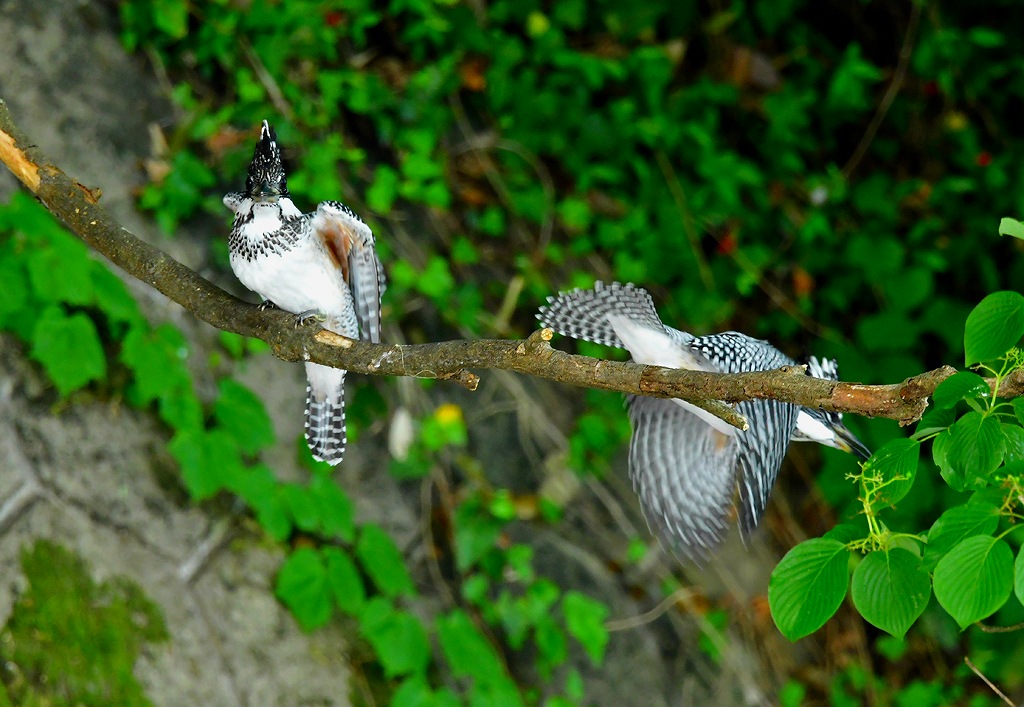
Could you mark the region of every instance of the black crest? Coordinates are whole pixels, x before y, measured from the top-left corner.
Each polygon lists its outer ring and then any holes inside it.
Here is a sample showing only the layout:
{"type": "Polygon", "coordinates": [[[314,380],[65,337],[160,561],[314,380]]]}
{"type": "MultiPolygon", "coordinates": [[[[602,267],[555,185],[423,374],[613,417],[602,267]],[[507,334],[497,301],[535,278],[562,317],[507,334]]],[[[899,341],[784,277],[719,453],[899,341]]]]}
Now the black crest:
{"type": "Polygon", "coordinates": [[[266,120],[263,120],[260,139],[255,146],[253,159],[249,167],[246,185],[246,192],[250,197],[269,196],[288,196],[286,177],[283,167],[280,150],[276,138],[276,133],[266,120]]]}

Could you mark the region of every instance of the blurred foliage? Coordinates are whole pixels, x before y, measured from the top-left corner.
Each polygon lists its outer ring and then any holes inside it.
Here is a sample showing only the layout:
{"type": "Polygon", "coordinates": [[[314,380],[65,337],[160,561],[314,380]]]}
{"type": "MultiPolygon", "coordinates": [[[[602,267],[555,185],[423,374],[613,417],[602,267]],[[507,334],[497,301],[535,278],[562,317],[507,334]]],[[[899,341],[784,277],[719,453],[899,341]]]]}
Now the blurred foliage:
{"type": "Polygon", "coordinates": [[[40,539],[33,546],[22,551],[22,564],[26,585],[0,635],[0,678],[12,703],[22,705],[150,705],[132,671],[144,643],[167,641],[168,633],[158,609],[135,584],[123,578],[112,578],[98,584],[93,581],[84,562],[66,549],[40,539]]]}
{"type": "MultiPolygon", "coordinates": [[[[990,363],[1019,342],[1020,309],[1008,295],[988,306],[990,327],[967,316],[988,292],[1021,289],[1024,264],[1017,241],[995,238],[999,216],[1024,213],[1024,171],[1012,157],[1024,137],[1017,111],[1022,88],[1015,28],[1024,27],[1024,8],[994,0],[959,7],[880,1],[670,3],[408,0],[251,0],[125,0],[120,4],[125,46],[150,49],[180,111],[140,202],[169,233],[201,211],[225,217],[218,195],[240,184],[259,120],[272,119],[284,147],[292,191],[301,207],[340,196],[374,224],[390,280],[385,312],[409,340],[525,334],[544,296],[598,279],[638,282],[651,290],[667,323],[699,333],[730,327],[765,337],[796,356],[806,349],[840,360],[844,379],[892,382],[942,363],[990,363]]],[[[14,294],[0,300],[0,325],[24,340],[63,396],[122,391],[133,405],[152,406],[175,433],[170,448],[195,499],[231,491],[246,500],[271,538],[296,541],[278,579],[278,594],[308,629],[340,613],[353,618],[370,651],[375,697],[398,705],[485,702],[575,704],[585,697],[580,673],[565,668],[551,688],[572,636],[598,664],[604,655],[606,607],[535,575],[531,547],[509,540],[523,501],[490,486],[466,448],[467,431],[460,407],[447,403],[412,420],[390,470],[406,480],[453,468],[466,483],[435,542],[466,603],[429,624],[410,611],[417,592],[391,538],[374,525],[357,526],[348,496],[301,451],[311,470],[307,484],[281,484],[258,458],[274,436],[251,391],[223,378],[215,401],[199,402],[182,360],[188,350],[179,331],[146,325],[124,287],[28,200],[16,198],[0,215],[0,272],[14,294]],[[535,663],[539,688],[513,670],[517,653],[535,663]]],[[[1001,686],[1020,689],[1021,634],[957,630],[992,613],[1003,624],[1022,621],[1018,509],[1007,501],[1019,485],[1017,412],[982,396],[975,380],[958,376],[938,393],[937,408],[907,441],[886,421],[848,421],[880,453],[861,470],[845,455],[826,452],[818,487],[835,514],[807,500],[798,513],[849,520],[821,538],[799,545],[779,567],[773,587],[799,562],[813,561],[819,607],[795,606],[795,620],[779,624],[793,638],[819,627],[843,600],[853,570],[852,603],[872,624],[903,639],[872,633],[874,660],[888,662],[888,679],[853,661],[824,676],[793,675],[778,694],[784,705],[820,697],[834,704],[984,702],[964,665],[920,674],[925,655],[958,665],[964,651],[1001,686]],[[995,592],[955,603],[969,575],[995,592]]],[[[606,471],[630,433],[617,396],[590,391],[569,442],[568,465],[579,473],[606,471]]],[[[225,335],[225,356],[239,359],[260,346],[225,335]]],[[[560,510],[541,500],[535,517],[557,522],[560,510]]],[[[726,626],[730,608],[715,607],[714,626],[726,626]]],[[[997,374],[1019,365],[1011,353],[997,374]]],[[[212,244],[225,265],[225,242],[212,244]]],[[[625,563],[643,558],[634,545],[625,563]]]]}
{"type": "MultiPolygon", "coordinates": [[[[296,446],[310,473],[308,483],[281,483],[258,455],[276,439],[261,400],[231,378],[220,377],[215,400],[204,406],[184,364],[190,352],[183,335],[170,324],[152,328],[141,315],[126,286],[63,229],[43,207],[24,193],[16,193],[0,211],[0,266],[17,295],[0,314],[0,329],[12,331],[35,349],[39,331],[61,320],[80,321],[96,343],[98,375],[83,378],[72,354],[84,345],[76,340],[61,342],[56,357],[37,356],[62,397],[121,393],[132,406],[153,408],[174,433],[167,447],[180,466],[184,486],[197,502],[228,491],[247,503],[267,534],[277,540],[300,539],[281,569],[275,590],[307,631],[322,626],[338,612],[354,618],[385,679],[373,681],[394,704],[459,704],[456,692],[431,686],[432,660],[427,628],[407,606],[419,596],[401,553],[385,530],[373,524],[356,525],[351,499],[330,476],[330,466],[314,462],[304,442],[296,446]],[[38,262],[51,260],[58,250],[82,276],[56,289],[30,276],[38,262]],[[31,316],[42,309],[48,318],[31,316]]],[[[502,547],[497,538],[517,515],[506,494],[489,497],[484,491],[459,505],[455,534],[459,569],[472,577],[466,600],[488,607],[499,593],[498,609],[481,616],[486,626],[516,632],[509,644],[516,650],[535,645],[546,682],[552,680],[552,669],[566,663],[568,635],[581,642],[594,664],[600,665],[609,636],[602,623],[608,611],[603,605],[534,575],[531,548],[521,545],[502,547]]],[[[457,610],[439,617],[433,632],[454,675],[470,680],[466,699],[506,704],[523,704],[523,696],[500,656],[491,647],[490,640],[464,612],[457,610]]],[[[409,476],[422,476],[429,470],[430,456],[466,443],[466,427],[459,406],[445,403],[420,423],[422,429],[408,459],[427,467],[419,469],[406,462],[409,476]]],[[[266,348],[231,336],[220,338],[229,354],[266,348]]],[[[62,618],[57,595],[47,605],[48,621],[62,618]]],[[[29,652],[49,650],[46,640],[17,644],[29,652]]]]}

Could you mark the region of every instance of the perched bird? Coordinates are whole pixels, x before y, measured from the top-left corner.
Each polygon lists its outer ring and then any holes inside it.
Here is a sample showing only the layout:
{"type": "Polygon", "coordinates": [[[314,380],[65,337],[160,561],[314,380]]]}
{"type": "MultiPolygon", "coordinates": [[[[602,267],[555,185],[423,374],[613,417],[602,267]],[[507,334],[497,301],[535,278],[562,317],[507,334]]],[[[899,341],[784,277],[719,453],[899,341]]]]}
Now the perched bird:
{"type": "MultiPolygon", "coordinates": [[[[740,492],[739,525],[746,538],[759,523],[790,441],[814,441],[850,452],[866,459],[871,453],[842,423],[842,415],[771,400],[752,400],[739,403],[736,408],[750,423],[747,431],[738,430],[704,410],[683,400],[626,396],[633,429],[629,453],[630,476],[651,529],[674,549],[693,560],[705,559],[724,537],[736,486],[740,492]]],[[[628,350],[635,362],[666,367],[732,373],[773,369],[796,363],[769,343],[733,331],[700,337],[663,325],[647,290],[631,285],[596,283],[593,289],[568,291],[550,298],[536,316],[547,327],[566,336],[628,350]]],[[[836,361],[809,359],[808,375],[838,380],[836,361]]]]}
{"type": "MultiPolygon", "coordinates": [[[[267,306],[275,306],[297,315],[297,325],[314,319],[326,329],[350,338],[380,343],[381,296],[386,285],[382,265],[376,253],[371,229],[346,206],[338,201],[321,202],[314,213],[302,214],[290,198],[276,134],[265,120],[248,171],[245,191],[228,193],[222,201],[235,215],[228,242],[231,267],[240,281],[263,298],[267,306]]],[[[344,371],[307,361],[306,438],[314,459],[336,465],[342,460],[346,443],[344,408],[344,371]]]]}

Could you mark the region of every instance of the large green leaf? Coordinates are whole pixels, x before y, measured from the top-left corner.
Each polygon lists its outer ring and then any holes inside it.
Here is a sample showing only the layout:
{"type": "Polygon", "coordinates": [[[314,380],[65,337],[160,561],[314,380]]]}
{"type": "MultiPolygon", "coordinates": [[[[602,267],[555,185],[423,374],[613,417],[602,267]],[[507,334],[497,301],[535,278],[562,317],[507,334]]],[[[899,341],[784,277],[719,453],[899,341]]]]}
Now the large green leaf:
{"type": "Polygon", "coordinates": [[[438,640],[455,677],[467,677],[486,682],[493,682],[506,676],[502,662],[491,645],[464,611],[456,610],[437,619],[437,630],[438,640]]]}
{"type": "Polygon", "coordinates": [[[1024,333],[1024,296],[1014,291],[1000,291],[987,296],[975,308],[968,317],[965,327],[964,340],[966,366],[998,358],[1017,345],[1024,333]]]}
{"type": "Polygon", "coordinates": [[[271,421],[261,400],[250,390],[241,384],[229,378],[223,378],[218,382],[219,394],[214,406],[214,416],[219,424],[236,439],[242,451],[249,454],[255,454],[274,443],[275,437],[271,421]]]}
{"type": "Polygon", "coordinates": [[[341,610],[349,614],[357,614],[363,606],[366,598],[363,583],[355,564],[349,554],[337,548],[327,547],[321,550],[326,561],[326,573],[328,586],[334,598],[341,610]]]}
{"type": "Polygon", "coordinates": [[[257,464],[242,470],[228,488],[237,494],[253,508],[261,527],[275,540],[284,541],[292,531],[292,524],[279,483],[271,470],[263,464],[257,464]]]}
{"type": "Polygon", "coordinates": [[[1010,548],[1005,541],[986,535],[980,535],[965,539],[944,556],[936,566],[934,574],[934,589],[936,597],[942,607],[954,618],[962,629],[990,615],[1002,607],[1010,595],[1014,582],[1014,559],[1010,548]]]}
{"type": "Polygon", "coordinates": [[[1005,444],[1004,465],[999,474],[1004,477],[1012,473],[1019,473],[1024,472],[1024,429],[1018,425],[1004,422],[1000,425],[1005,444]],[[1015,469],[1011,472],[1011,467],[1015,469]]]}
{"type": "Polygon", "coordinates": [[[1024,546],[1022,546],[1015,561],[1014,582],[1015,595],[1022,604],[1024,604],[1024,546]]]}
{"type": "Polygon", "coordinates": [[[806,541],[793,548],[782,560],[773,572],[769,584],[769,604],[773,618],[780,631],[790,640],[796,640],[817,630],[835,613],[845,596],[848,579],[849,552],[843,544],[834,540],[819,538],[806,541]]]}
{"type": "Polygon", "coordinates": [[[423,672],[430,660],[430,648],[428,638],[421,622],[414,616],[406,612],[395,609],[389,600],[382,597],[376,597],[366,602],[359,616],[359,630],[372,645],[383,668],[385,676],[390,678],[406,674],[423,672]]]}
{"type": "Polygon", "coordinates": [[[48,303],[65,303],[81,305],[92,304],[94,297],[91,273],[97,264],[88,257],[86,248],[81,242],[64,234],[54,234],[57,243],[49,244],[29,253],[27,260],[29,279],[38,300],[48,303]]]}
{"type": "Polygon", "coordinates": [[[916,440],[908,438],[897,438],[890,441],[878,450],[874,454],[865,464],[864,472],[878,477],[887,484],[881,492],[881,500],[888,504],[896,503],[908,493],[913,485],[919,461],[920,443],[916,440]]]}
{"type": "Polygon", "coordinates": [[[994,415],[987,416],[977,411],[971,411],[963,416],[946,432],[941,434],[936,441],[942,440],[942,449],[945,455],[941,461],[936,453],[936,460],[950,476],[962,479],[965,488],[987,484],[990,475],[1002,462],[1005,452],[1005,441],[1000,423],[994,415]]]}
{"type": "Polygon", "coordinates": [[[321,530],[326,536],[338,538],[346,542],[352,542],[355,534],[354,513],[352,502],[345,492],[333,478],[326,474],[316,473],[308,488],[311,499],[317,506],[321,530]]]}
{"type": "Polygon", "coordinates": [[[414,585],[406,567],[403,556],[389,535],[377,525],[367,523],[362,529],[355,551],[360,563],[375,584],[385,595],[392,597],[402,594],[414,595],[415,591],[414,585]]]}
{"type": "Polygon", "coordinates": [[[999,508],[995,504],[983,502],[972,502],[946,510],[935,522],[928,533],[928,542],[925,555],[925,567],[929,569],[948,551],[968,537],[980,535],[990,535],[997,528],[999,520],[999,508]]]}
{"type": "Polygon", "coordinates": [[[283,483],[280,487],[280,494],[297,528],[306,532],[314,532],[320,527],[320,517],[319,510],[307,487],[294,483],[283,483]]]}
{"type": "Polygon", "coordinates": [[[57,305],[46,308],[39,318],[33,331],[30,356],[41,363],[62,396],[66,396],[94,380],[102,380],[106,374],[106,358],[96,328],[91,319],[81,312],[68,316],[57,305]]]}
{"type": "Polygon", "coordinates": [[[608,614],[608,606],[577,591],[568,591],[563,598],[562,609],[569,633],[579,641],[596,667],[602,663],[609,636],[604,624],[608,614]]]}
{"type": "Polygon", "coordinates": [[[940,409],[954,406],[958,401],[968,398],[990,397],[991,389],[982,377],[970,371],[961,371],[941,382],[932,395],[932,400],[935,407],[940,409]]]}
{"type": "Polygon", "coordinates": [[[285,605],[289,607],[303,629],[309,631],[324,625],[331,618],[332,608],[327,582],[327,572],[319,552],[311,548],[299,548],[287,558],[278,575],[275,592],[285,605]]]}
{"type": "Polygon", "coordinates": [[[921,559],[907,550],[897,548],[886,551],[878,551],[868,554],[860,563],[854,572],[851,587],[851,596],[857,609],[869,623],[897,637],[902,637],[927,606],[931,593],[931,583],[929,575],[921,566],[921,559]]]}
{"type": "Polygon", "coordinates": [[[242,465],[237,442],[229,435],[222,430],[201,431],[186,429],[177,432],[168,445],[168,449],[180,466],[184,483],[194,499],[201,500],[211,497],[223,489],[237,489],[246,473],[242,465]]]}

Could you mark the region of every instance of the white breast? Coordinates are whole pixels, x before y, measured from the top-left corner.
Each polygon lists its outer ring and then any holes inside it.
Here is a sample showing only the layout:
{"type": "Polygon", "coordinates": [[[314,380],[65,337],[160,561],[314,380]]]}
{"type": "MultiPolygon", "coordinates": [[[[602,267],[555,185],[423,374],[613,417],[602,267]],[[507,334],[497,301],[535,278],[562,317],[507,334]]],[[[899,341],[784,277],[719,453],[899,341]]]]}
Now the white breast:
{"type": "Polygon", "coordinates": [[[312,310],[322,312],[329,317],[324,326],[346,336],[355,337],[357,333],[350,291],[344,282],[340,269],[336,267],[320,243],[308,234],[304,234],[286,249],[258,248],[266,232],[274,230],[281,224],[275,215],[265,214],[263,209],[256,209],[252,220],[244,226],[241,235],[255,247],[258,254],[250,260],[234,252],[230,258],[230,264],[236,276],[245,286],[284,310],[297,314],[312,310]]]}

